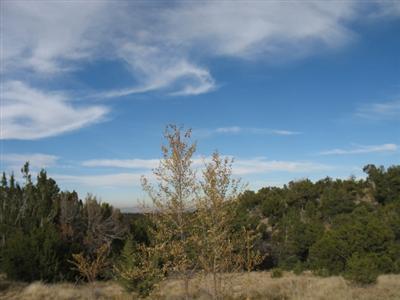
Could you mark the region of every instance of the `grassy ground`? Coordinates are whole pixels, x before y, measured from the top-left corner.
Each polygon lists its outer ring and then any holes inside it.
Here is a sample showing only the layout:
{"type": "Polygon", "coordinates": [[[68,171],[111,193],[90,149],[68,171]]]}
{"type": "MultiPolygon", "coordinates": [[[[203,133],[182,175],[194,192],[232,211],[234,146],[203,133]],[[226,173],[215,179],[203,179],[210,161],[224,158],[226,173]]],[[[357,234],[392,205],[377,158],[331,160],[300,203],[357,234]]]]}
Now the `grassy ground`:
{"type": "Polygon", "coordinates": [[[129,294],[122,289],[118,284],[111,282],[98,282],[91,284],[74,285],[70,283],[44,284],[40,282],[36,282],[29,284],[27,284],[4,281],[0,283],[0,299],[22,300],[57,299],[61,299],[65,300],[70,299],[83,299],[87,300],[98,299],[111,299],[120,300],[137,299],[136,295],[129,294]]]}
{"type": "MultiPolygon", "coordinates": [[[[224,287],[224,299],[258,299],[326,300],[335,299],[346,300],[361,299],[365,300],[388,299],[400,299],[400,275],[385,275],[379,277],[377,284],[364,287],[357,286],[350,284],[340,277],[321,278],[308,274],[297,276],[287,272],[282,278],[272,278],[268,272],[255,272],[248,274],[235,274],[227,276],[224,287]]],[[[93,284],[77,285],[66,283],[47,285],[39,282],[30,284],[15,283],[2,280],[0,284],[0,299],[89,299],[114,299],[118,300],[137,299],[136,295],[127,293],[118,284],[111,282],[98,282],[93,284]]],[[[168,280],[161,283],[150,299],[183,299],[182,281],[176,280],[168,280]]],[[[211,299],[210,292],[211,279],[198,277],[192,280],[190,287],[191,299],[211,299]]]]}
{"type": "MultiPolygon", "coordinates": [[[[374,285],[361,287],[349,283],[341,277],[331,277],[323,278],[314,276],[308,273],[297,276],[291,273],[285,273],[282,278],[271,278],[270,272],[255,272],[248,274],[238,274],[230,275],[225,281],[226,283],[223,290],[224,299],[266,299],[281,300],[285,299],[302,300],[350,300],[357,299],[374,300],[395,299],[400,300],[400,275],[386,275],[378,277],[378,282],[374,285]]],[[[162,299],[182,299],[183,295],[182,282],[170,280],[162,283],[155,295],[162,299]]],[[[201,299],[211,299],[211,280],[195,278],[191,284],[191,292],[192,298],[201,299]]]]}

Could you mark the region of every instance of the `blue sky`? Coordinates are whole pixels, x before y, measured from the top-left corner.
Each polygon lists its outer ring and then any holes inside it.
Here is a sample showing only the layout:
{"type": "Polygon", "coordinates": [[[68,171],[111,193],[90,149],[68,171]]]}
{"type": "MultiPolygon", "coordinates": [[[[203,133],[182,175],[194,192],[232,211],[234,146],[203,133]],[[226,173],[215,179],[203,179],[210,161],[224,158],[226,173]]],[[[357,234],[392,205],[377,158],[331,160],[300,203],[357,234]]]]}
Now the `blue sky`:
{"type": "Polygon", "coordinates": [[[63,189],[77,190],[82,198],[88,191],[119,207],[130,207],[143,197],[140,186],[140,175],[149,174],[159,159],[163,130],[166,124],[173,123],[192,128],[198,144],[196,163],[216,150],[235,158],[234,174],[243,178],[254,189],[268,185],[279,185],[306,177],[315,180],[326,176],[346,178],[352,175],[363,177],[362,167],[369,163],[387,166],[400,163],[400,4],[395,1],[375,1],[231,2],[227,1],[199,2],[48,1],[1,1],[1,170],[17,173],[24,161],[29,160],[34,172],[44,167],[63,189]]]}

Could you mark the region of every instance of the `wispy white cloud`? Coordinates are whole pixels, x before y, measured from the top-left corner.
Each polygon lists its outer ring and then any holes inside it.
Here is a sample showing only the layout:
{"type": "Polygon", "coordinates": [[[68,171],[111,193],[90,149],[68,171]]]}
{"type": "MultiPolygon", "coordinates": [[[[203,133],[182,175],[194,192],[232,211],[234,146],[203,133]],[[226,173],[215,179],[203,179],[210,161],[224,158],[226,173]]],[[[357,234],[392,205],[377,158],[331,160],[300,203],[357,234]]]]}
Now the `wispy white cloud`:
{"type": "Polygon", "coordinates": [[[196,4],[187,3],[167,11],[162,14],[168,38],[175,42],[182,40],[186,43],[203,46],[207,52],[217,55],[223,55],[244,58],[253,58],[260,55],[270,57],[275,55],[282,51],[289,57],[290,49],[297,48],[301,44],[304,49],[309,47],[315,42],[319,42],[327,47],[340,45],[348,39],[350,34],[342,21],[354,17],[354,4],[350,2],[331,3],[315,1],[296,3],[289,3],[276,1],[244,3],[238,2],[232,3],[228,1],[208,1],[196,4]]]}
{"type": "Polygon", "coordinates": [[[128,159],[124,160],[118,159],[95,159],[93,160],[89,160],[82,162],[82,166],[89,167],[108,167],[119,168],[140,169],[151,169],[156,168],[159,164],[160,159],[128,159]]]}
{"type": "Polygon", "coordinates": [[[396,101],[376,103],[367,104],[362,106],[358,108],[355,114],[358,117],[374,120],[400,120],[400,100],[396,100],[396,101]]]}
{"type": "Polygon", "coordinates": [[[193,57],[207,58],[225,56],[243,59],[275,60],[281,57],[283,61],[307,55],[322,47],[314,47],[316,43],[327,48],[340,46],[351,40],[353,34],[345,25],[345,21],[354,18],[354,3],[348,2],[331,4],[318,2],[287,3],[281,2],[254,2],[250,5],[247,3],[223,1],[204,1],[200,3],[190,2],[178,2],[170,7],[159,6],[156,11],[147,6],[151,13],[149,18],[142,15],[149,15],[134,7],[126,9],[127,18],[121,12],[122,20],[132,19],[132,12],[137,11],[134,26],[127,26],[130,32],[119,32],[124,37],[118,40],[117,56],[125,61],[130,67],[135,77],[139,79],[139,85],[133,88],[111,91],[103,95],[112,97],[159,89],[172,89],[171,95],[196,95],[214,90],[216,86],[215,80],[207,69],[194,62],[193,57]]]}
{"type": "Polygon", "coordinates": [[[319,154],[322,155],[336,155],[357,154],[378,153],[390,152],[394,152],[398,150],[398,146],[395,144],[383,144],[381,145],[368,145],[366,146],[360,145],[352,149],[334,149],[320,152],[319,154]]]}
{"type": "Polygon", "coordinates": [[[29,161],[31,168],[45,168],[50,167],[56,165],[59,158],[58,156],[46,154],[38,153],[28,153],[22,154],[10,153],[1,154],[1,161],[2,165],[6,165],[10,169],[15,169],[17,170],[22,167],[25,162],[29,161]]]}
{"type": "MultiPolygon", "coordinates": [[[[182,85],[173,95],[188,95],[209,92],[215,88],[215,83],[209,71],[181,58],[189,56],[192,52],[199,53],[204,57],[227,56],[248,59],[260,58],[265,59],[284,55],[290,60],[294,53],[298,56],[307,55],[312,49],[316,42],[328,47],[335,47],[346,42],[352,35],[342,22],[353,15],[353,4],[344,2],[337,5],[322,5],[318,2],[295,4],[287,4],[280,2],[255,2],[250,5],[238,2],[234,4],[227,2],[206,1],[199,3],[189,3],[181,2],[171,8],[159,9],[151,23],[144,18],[140,31],[140,38],[133,43],[129,41],[124,44],[118,53],[132,68],[135,75],[143,76],[147,81],[142,87],[158,89],[173,85],[182,85]]],[[[122,92],[137,92],[137,89],[129,89],[122,92]]],[[[113,91],[112,95],[118,95],[118,91],[113,91]]]]}
{"type": "MultiPolygon", "coordinates": [[[[83,161],[81,165],[85,167],[89,167],[98,168],[100,167],[117,168],[135,169],[150,170],[158,167],[161,160],[156,158],[148,159],[134,159],[96,159],[83,161]]],[[[193,159],[193,166],[203,166],[204,162],[209,160],[209,158],[197,157],[193,159]]]]}
{"type": "Polygon", "coordinates": [[[2,28],[5,43],[2,43],[2,62],[7,72],[22,70],[35,72],[37,74],[53,74],[73,70],[80,67],[81,63],[101,59],[116,59],[126,63],[137,82],[136,86],[98,93],[93,96],[107,98],[125,96],[130,94],[147,92],[162,89],[174,95],[195,95],[211,91],[216,87],[214,80],[208,70],[185,58],[187,52],[178,50],[179,46],[168,42],[164,32],[159,30],[160,25],[151,18],[152,14],[157,12],[147,5],[138,5],[132,2],[101,1],[90,3],[78,3],[61,1],[57,2],[47,1],[36,2],[28,1],[6,1],[2,6],[2,16],[4,20],[2,28]]]}
{"type": "Polygon", "coordinates": [[[133,173],[117,173],[113,174],[86,175],[72,175],[56,174],[52,174],[52,177],[62,184],[76,184],[87,187],[104,187],[108,188],[121,187],[131,187],[140,185],[141,174],[133,173]]]}
{"type": "Polygon", "coordinates": [[[374,5],[364,5],[358,1],[327,2],[315,1],[300,2],[260,1],[251,3],[223,1],[178,2],[168,5],[122,1],[98,1],[87,3],[68,1],[2,1],[2,64],[7,72],[18,70],[30,70],[42,74],[55,73],[80,67],[82,63],[100,59],[115,59],[125,62],[138,82],[135,86],[110,91],[99,94],[105,97],[115,97],[161,89],[175,95],[195,95],[212,91],[217,85],[209,70],[200,63],[215,57],[227,56],[241,59],[286,60],[306,56],[323,49],[340,47],[353,39],[354,34],[348,24],[366,15],[365,6],[372,7],[367,12],[393,10],[391,4],[383,1],[374,5]]]}
{"type": "Polygon", "coordinates": [[[2,38],[2,64],[6,71],[12,71],[16,69],[30,70],[40,74],[51,74],[75,68],[77,61],[88,60],[98,47],[102,32],[98,27],[100,23],[105,21],[106,3],[102,1],[82,2],[77,3],[66,1],[1,1],[1,12],[2,26],[1,30],[2,38]]]}
{"type": "MultiPolygon", "coordinates": [[[[294,2],[270,1],[257,1],[252,3],[223,1],[179,2],[168,4],[150,2],[142,3],[131,1],[94,1],[86,2],[64,1],[20,1],[1,1],[1,74],[3,79],[16,78],[21,74],[26,78],[33,78],[37,81],[51,79],[55,81],[61,78],[56,76],[97,61],[112,60],[123,63],[131,72],[134,84],[125,88],[94,92],[91,97],[102,98],[112,98],[161,90],[165,94],[179,96],[199,95],[216,89],[219,85],[207,63],[211,60],[221,57],[232,57],[238,59],[264,61],[286,61],[310,55],[328,49],[341,47],[353,39],[356,33],[351,30],[350,23],[372,13],[370,9],[382,11],[375,17],[385,17],[388,11],[397,11],[398,4],[387,1],[377,2],[368,9],[359,1],[324,2],[320,1],[294,2]]],[[[55,135],[83,127],[101,119],[108,112],[105,107],[92,105],[85,107],[70,104],[66,95],[32,88],[32,83],[11,82],[6,85],[5,89],[19,90],[19,101],[2,103],[3,116],[1,138],[33,139],[55,135]],[[39,113],[37,103],[30,96],[34,93],[41,96],[39,113]]],[[[277,130],[269,134],[291,135],[296,132],[277,130]]],[[[384,112],[380,114],[396,118],[397,114],[384,112]]],[[[389,111],[390,109],[375,107],[374,109],[389,111]]],[[[360,112],[365,115],[369,113],[368,109],[360,112]]]]}
{"type": "Polygon", "coordinates": [[[223,127],[217,128],[214,130],[210,130],[210,133],[220,133],[225,134],[223,133],[234,134],[241,133],[243,130],[244,129],[238,126],[232,126],[230,127],[223,127]]]}
{"type": "Polygon", "coordinates": [[[39,90],[31,87],[20,81],[9,81],[2,84],[1,119],[1,126],[0,139],[13,139],[30,140],[53,136],[78,129],[100,121],[104,118],[108,111],[106,107],[97,105],[85,106],[71,105],[70,100],[66,94],[58,92],[48,92],[39,90]]]}
{"type": "MultiPolygon", "coordinates": [[[[233,168],[233,173],[236,175],[241,175],[256,174],[272,172],[288,172],[292,173],[305,172],[312,172],[328,170],[332,169],[332,167],[327,165],[313,162],[291,161],[269,160],[264,157],[258,157],[246,159],[240,158],[236,158],[231,155],[226,156],[234,159],[233,168]]],[[[97,160],[91,160],[83,162],[83,166],[92,167],[109,167],[118,168],[141,169],[145,169],[149,170],[155,168],[159,165],[159,159],[135,159],[125,160],[99,159],[97,160]]],[[[212,159],[208,156],[202,157],[198,156],[193,159],[193,166],[199,170],[203,167],[205,163],[209,162],[212,159]]]]}
{"type": "Polygon", "coordinates": [[[271,130],[272,133],[278,135],[295,135],[302,134],[302,133],[297,131],[281,130],[271,130]]]}
{"type": "Polygon", "coordinates": [[[284,136],[297,135],[302,133],[297,131],[284,130],[264,128],[249,127],[231,126],[228,127],[221,127],[213,129],[200,129],[194,130],[194,134],[201,137],[209,137],[209,136],[225,134],[230,135],[246,134],[251,135],[280,135],[284,136]]]}
{"type": "Polygon", "coordinates": [[[332,166],[314,162],[294,161],[269,160],[263,157],[257,157],[259,158],[245,159],[237,159],[234,161],[233,170],[234,174],[239,175],[244,175],[265,173],[276,172],[302,173],[307,173],[332,170],[333,168],[332,166]]]}
{"type": "MultiPolygon", "coordinates": [[[[138,79],[139,85],[136,89],[149,90],[165,89],[172,86],[175,90],[171,92],[174,95],[196,95],[208,92],[215,88],[215,82],[208,70],[204,68],[197,66],[183,58],[173,50],[169,51],[160,47],[140,45],[133,43],[126,43],[119,51],[120,56],[130,67],[132,71],[138,79]]],[[[121,91],[126,94],[127,90],[121,91]]]]}
{"type": "Polygon", "coordinates": [[[166,49],[161,49],[158,47],[141,45],[131,42],[126,42],[118,51],[118,55],[128,66],[137,80],[137,85],[132,88],[126,88],[113,90],[104,92],[94,95],[94,97],[103,98],[113,98],[163,89],[167,90],[169,94],[184,96],[201,94],[211,91],[216,88],[215,82],[208,70],[189,62],[175,53],[166,54],[166,49]]]}

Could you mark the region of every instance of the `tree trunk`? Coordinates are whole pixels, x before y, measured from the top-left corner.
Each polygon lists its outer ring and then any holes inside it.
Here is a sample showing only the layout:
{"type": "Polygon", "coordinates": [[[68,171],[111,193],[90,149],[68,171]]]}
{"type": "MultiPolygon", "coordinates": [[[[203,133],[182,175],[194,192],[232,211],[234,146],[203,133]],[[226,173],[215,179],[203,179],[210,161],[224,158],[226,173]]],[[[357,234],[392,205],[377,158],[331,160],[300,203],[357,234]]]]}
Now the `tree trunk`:
{"type": "Polygon", "coordinates": [[[219,299],[218,287],[217,276],[216,272],[214,270],[213,275],[213,287],[214,291],[213,295],[213,299],[219,299]]]}
{"type": "Polygon", "coordinates": [[[190,299],[189,294],[189,280],[190,280],[188,276],[185,276],[184,279],[184,284],[185,296],[185,300],[189,300],[190,299]]]}

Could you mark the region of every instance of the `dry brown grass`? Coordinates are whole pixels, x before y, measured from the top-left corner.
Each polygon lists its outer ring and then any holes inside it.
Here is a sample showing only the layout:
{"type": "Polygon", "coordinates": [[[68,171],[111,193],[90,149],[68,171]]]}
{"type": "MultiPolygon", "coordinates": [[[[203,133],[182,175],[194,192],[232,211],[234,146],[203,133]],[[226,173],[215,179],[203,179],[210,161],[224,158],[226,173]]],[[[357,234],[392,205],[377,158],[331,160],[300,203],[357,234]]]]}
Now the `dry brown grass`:
{"type": "Polygon", "coordinates": [[[74,285],[70,283],[46,284],[39,282],[28,284],[6,282],[2,281],[0,285],[0,299],[20,300],[59,299],[65,300],[80,299],[90,300],[95,299],[108,299],[123,300],[138,299],[134,294],[130,294],[126,292],[117,284],[113,282],[95,282],[91,284],[74,285]]]}
{"type": "MultiPolygon", "coordinates": [[[[224,288],[224,299],[246,299],[249,295],[249,299],[300,300],[378,300],[400,300],[400,275],[384,275],[379,277],[377,284],[365,287],[351,285],[341,277],[330,277],[326,278],[316,277],[308,273],[297,276],[286,272],[282,278],[272,278],[268,272],[254,272],[249,274],[234,274],[226,276],[224,288]]],[[[96,282],[92,284],[80,285],[75,285],[67,283],[55,284],[32,283],[32,284],[13,283],[2,280],[0,284],[0,299],[77,299],[114,299],[118,300],[137,299],[136,295],[125,292],[120,286],[113,282],[96,282]]],[[[161,283],[149,299],[184,299],[184,292],[182,281],[170,279],[161,283]]],[[[210,299],[211,278],[198,277],[192,280],[190,287],[190,294],[193,299],[210,299]]]]}
{"type": "MultiPolygon", "coordinates": [[[[307,273],[297,276],[291,273],[285,273],[282,278],[271,278],[270,272],[251,272],[248,277],[245,273],[228,275],[224,287],[224,299],[245,299],[302,300],[382,300],[400,300],[400,275],[384,275],[379,277],[377,284],[364,287],[356,286],[349,283],[341,277],[329,277],[325,278],[317,277],[307,273]]],[[[182,283],[177,280],[169,280],[162,283],[157,291],[154,292],[153,297],[159,299],[183,299],[182,283]]],[[[211,278],[194,278],[191,283],[191,288],[190,292],[193,299],[211,299],[211,278]]]]}

